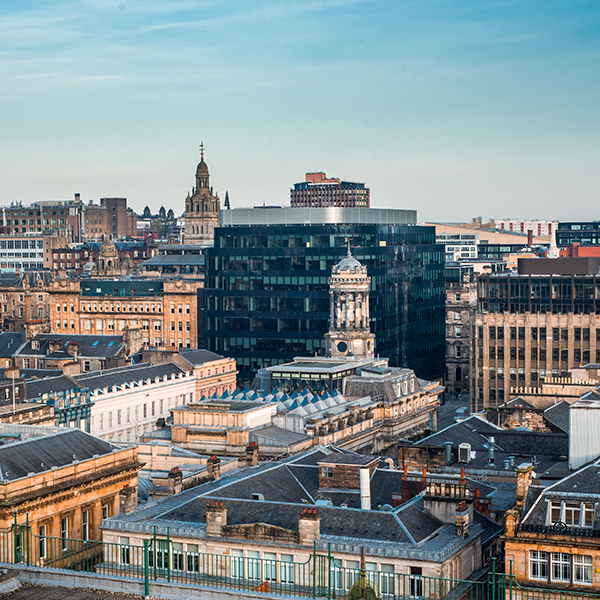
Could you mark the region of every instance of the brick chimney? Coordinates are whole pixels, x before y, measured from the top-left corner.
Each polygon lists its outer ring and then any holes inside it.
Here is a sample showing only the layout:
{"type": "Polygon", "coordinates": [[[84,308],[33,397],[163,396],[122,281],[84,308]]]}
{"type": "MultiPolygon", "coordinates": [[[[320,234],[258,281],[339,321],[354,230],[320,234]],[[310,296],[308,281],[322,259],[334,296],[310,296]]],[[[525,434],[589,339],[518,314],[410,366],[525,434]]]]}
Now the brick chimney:
{"type": "Polygon", "coordinates": [[[245,453],[245,462],[246,466],[258,466],[259,462],[259,448],[256,442],[250,442],[246,448],[245,453]]]}
{"type": "Polygon", "coordinates": [[[227,510],[222,501],[217,501],[211,500],[206,507],[207,535],[214,536],[221,536],[223,529],[227,524],[227,510]]]}
{"type": "Polygon", "coordinates": [[[122,489],[119,494],[120,508],[120,512],[125,514],[133,512],[137,506],[137,489],[126,484],[122,489]]]}
{"type": "Polygon", "coordinates": [[[183,488],[182,479],[183,476],[181,472],[178,467],[173,467],[167,477],[168,491],[169,495],[173,495],[177,494],[181,492],[183,488]]]}
{"type": "Polygon", "coordinates": [[[207,462],[207,468],[209,476],[211,480],[217,480],[220,476],[220,463],[221,461],[219,457],[215,455],[211,455],[207,462]]]}
{"type": "Polygon", "coordinates": [[[523,507],[528,489],[531,483],[533,475],[533,465],[529,463],[521,463],[515,470],[517,475],[516,498],[516,504],[519,509],[523,507]]]}
{"type": "Polygon", "coordinates": [[[314,508],[303,508],[298,517],[298,527],[300,543],[305,545],[312,544],[313,541],[318,541],[320,537],[320,516],[314,508]]]}
{"type": "Polygon", "coordinates": [[[469,525],[470,521],[471,513],[470,509],[465,501],[461,501],[458,506],[455,512],[455,528],[456,536],[465,538],[468,537],[469,531],[469,525]]]}

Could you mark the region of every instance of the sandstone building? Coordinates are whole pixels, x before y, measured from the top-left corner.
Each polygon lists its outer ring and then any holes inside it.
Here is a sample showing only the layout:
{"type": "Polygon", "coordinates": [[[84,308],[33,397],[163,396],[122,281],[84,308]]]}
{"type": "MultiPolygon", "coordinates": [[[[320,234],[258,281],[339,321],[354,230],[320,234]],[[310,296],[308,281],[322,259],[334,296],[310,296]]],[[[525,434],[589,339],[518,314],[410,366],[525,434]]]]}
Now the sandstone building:
{"type": "Polygon", "coordinates": [[[214,228],[218,226],[219,220],[220,201],[218,195],[214,193],[209,181],[209,172],[208,167],[204,160],[204,148],[201,144],[201,162],[197,165],[196,178],[196,185],[188,195],[185,202],[185,231],[183,239],[184,244],[212,244],[214,239],[214,228]]]}
{"type": "Polygon", "coordinates": [[[53,333],[96,335],[122,335],[126,328],[141,328],[141,344],[148,345],[192,348],[197,346],[197,298],[196,291],[200,283],[188,280],[146,279],[99,279],[71,281],[59,278],[50,284],[51,305],[50,310],[50,326],[53,333]]]}

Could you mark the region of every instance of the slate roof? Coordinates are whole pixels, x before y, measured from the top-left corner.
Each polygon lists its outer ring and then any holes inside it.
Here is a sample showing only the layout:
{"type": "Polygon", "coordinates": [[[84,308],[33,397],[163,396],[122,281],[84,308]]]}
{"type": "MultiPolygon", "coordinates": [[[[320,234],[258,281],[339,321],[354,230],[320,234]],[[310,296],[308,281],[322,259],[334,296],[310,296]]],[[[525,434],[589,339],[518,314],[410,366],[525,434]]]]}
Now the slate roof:
{"type": "Polygon", "coordinates": [[[74,381],[70,377],[63,375],[55,377],[50,377],[42,379],[31,380],[27,380],[26,389],[26,398],[29,399],[39,398],[46,394],[51,395],[58,392],[66,391],[75,389],[78,390],[85,389],[85,386],[81,385],[74,381]]]}
{"type": "MultiPolygon", "coordinates": [[[[563,500],[588,501],[595,503],[600,502],[600,465],[592,464],[583,467],[577,471],[554,484],[540,490],[530,486],[530,494],[538,496],[534,500],[530,499],[527,503],[530,508],[520,522],[520,526],[546,527],[547,521],[547,500],[563,500]]],[[[600,510],[596,512],[592,531],[600,531],[600,510]]]]}
{"type": "Polygon", "coordinates": [[[225,357],[204,349],[187,349],[185,350],[180,350],[179,355],[191,365],[200,365],[209,362],[219,360],[221,360],[225,357]]]}
{"type": "Polygon", "coordinates": [[[569,404],[563,400],[548,408],[543,412],[544,419],[565,433],[569,433],[569,404]]]}
{"type": "Polygon", "coordinates": [[[503,407],[512,408],[521,407],[519,408],[533,409],[537,408],[531,404],[520,397],[516,397],[504,403],[503,407]]]}
{"type": "Polygon", "coordinates": [[[113,336],[91,335],[47,334],[38,334],[31,340],[24,343],[17,353],[18,356],[31,357],[58,358],[72,358],[66,351],[69,342],[75,342],[80,344],[78,351],[78,358],[90,358],[103,359],[119,356],[125,345],[123,341],[123,337],[119,335],[113,336]],[[50,341],[63,340],[63,349],[49,354],[50,341]],[[35,350],[32,346],[32,341],[39,341],[40,348],[35,350]]]}
{"type": "Polygon", "coordinates": [[[31,473],[40,473],[50,470],[54,467],[61,467],[71,464],[76,460],[80,462],[90,459],[97,455],[111,454],[118,447],[94,437],[76,428],[69,428],[50,435],[27,439],[23,441],[0,446],[0,479],[11,481],[25,477],[31,473]]]}
{"type": "MultiPolygon", "coordinates": [[[[319,507],[318,511],[321,518],[320,530],[322,535],[387,541],[399,543],[411,543],[412,541],[398,521],[393,513],[333,507],[319,507]]],[[[228,525],[237,525],[257,523],[266,523],[294,531],[298,531],[298,514],[306,505],[280,502],[269,502],[228,499],[226,504],[228,509],[227,520],[228,525]]],[[[183,523],[200,523],[206,521],[206,507],[210,498],[200,497],[161,515],[161,519],[176,521],[183,523]]],[[[442,525],[438,521],[438,528],[442,525]]]]}
{"type": "Polygon", "coordinates": [[[22,333],[18,332],[5,332],[0,334],[0,358],[8,358],[12,357],[22,343],[24,337],[22,333]]]}
{"type": "Polygon", "coordinates": [[[73,377],[77,382],[93,390],[103,389],[107,387],[111,388],[116,385],[119,389],[131,387],[141,380],[145,380],[150,378],[153,382],[156,376],[162,379],[165,375],[169,378],[174,374],[185,373],[185,371],[172,363],[153,365],[149,363],[143,363],[138,365],[134,365],[101,371],[82,374],[73,377]]]}
{"type": "MultiPolygon", "coordinates": [[[[419,441],[414,445],[421,446],[436,446],[443,447],[446,441],[451,441],[455,450],[461,442],[471,444],[471,450],[475,452],[475,457],[468,463],[468,467],[472,469],[488,468],[488,439],[493,435],[495,443],[495,461],[496,469],[502,470],[504,460],[514,456],[516,463],[535,461],[536,471],[541,472],[545,471],[557,463],[562,455],[568,454],[568,436],[563,433],[555,433],[520,431],[510,431],[499,428],[476,415],[472,415],[468,419],[450,426],[419,441]]],[[[450,465],[462,465],[454,461],[450,465]]]]}

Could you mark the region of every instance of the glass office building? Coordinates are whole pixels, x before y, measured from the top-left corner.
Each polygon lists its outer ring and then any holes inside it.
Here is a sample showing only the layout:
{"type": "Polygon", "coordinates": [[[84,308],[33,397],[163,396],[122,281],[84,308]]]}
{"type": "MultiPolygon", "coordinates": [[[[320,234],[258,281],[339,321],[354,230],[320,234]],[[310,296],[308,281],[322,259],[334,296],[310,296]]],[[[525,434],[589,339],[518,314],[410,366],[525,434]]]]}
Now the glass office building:
{"type": "Polygon", "coordinates": [[[337,209],[241,209],[221,212],[221,220],[232,224],[215,228],[215,246],[206,252],[206,288],[199,290],[199,346],[236,358],[241,379],[252,379],[258,369],[291,361],[294,356],[325,354],[325,335],[329,328],[329,278],[332,266],[346,255],[348,241],[355,257],[366,266],[371,279],[370,302],[370,328],[376,335],[376,354],[389,358],[391,366],[404,366],[414,369],[418,376],[430,379],[442,377],[444,371],[445,339],[444,247],[435,242],[435,227],[415,226],[416,214],[413,210],[337,209]]]}

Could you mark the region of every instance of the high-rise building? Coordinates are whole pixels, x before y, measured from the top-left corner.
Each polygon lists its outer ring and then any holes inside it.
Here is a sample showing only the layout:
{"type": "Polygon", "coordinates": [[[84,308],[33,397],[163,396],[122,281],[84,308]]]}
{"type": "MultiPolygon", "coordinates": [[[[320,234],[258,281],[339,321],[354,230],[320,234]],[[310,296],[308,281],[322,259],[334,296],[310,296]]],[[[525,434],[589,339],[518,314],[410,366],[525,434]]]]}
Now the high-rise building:
{"type": "Polygon", "coordinates": [[[127,198],[101,198],[100,201],[101,205],[106,207],[107,211],[107,225],[108,233],[117,238],[126,237],[128,234],[128,223],[127,198]]]}
{"type": "MultiPolygon", "coordinates": [[[[474,317],[471,389],[471,409],[476,411],[502,404],[521,389],[534,388],[547,378],[565,376],[572,368],[592,362],[600,362],[600,277],[596,275],[546,274],[542,273],[548,261],[541,259],[521,259],[518,264],[527,261],[529,274],[511,273],[478,275],[478,309],[474,317]],[[540,265],[537,274],[532,273],[536,264],[540,265]]],[[[562,262],[576,259],[554,259],[553,273],[563,271],[562,262]]]]}
{"type": "Polygon", "coordinates": [[[332,269],[347,253],[349,243],[355,258],[367,269],[371,279],[369,289],[369,325],[376,338],[374,353],[390,359],[390,365],[413,368],[419,377],[432,379],[443,376],[445,352],[444,247],[436,244],[434,227],[416,226],[416,211],[372,209],[260,208],[221,211],[221,226],[215,230],[215,245],[206,251],[206,289],[199,290],[199,346],[236,358],[241,377],[246,380],[253,378],[258,369],[287,362],[300,355],[325,354],[329,322],[330,300],[328,280],[332,269]]]}
{"type": "Polygon", "coordinates": [[[290,193],[291,208],[306,207],[347,207],[370,208],[370,190],[362,183],[355,183],[341,180],[337,178],[327,178],[324,172],[306,173],[305,182],[296,183],[290,193]]]}
{"type": "Polygon", "coordinates": [[[220,203],[218,195],[214,193],[209,181],[209,172],[208,167],[204,160],[204,148],[201,143],[201,162],[197,165],[196,176],[196,185],[188,195],[185,204],[185,230],[183,242],[187,244],[212,244],[214,236],[214,229],[218,226],[220,203]]]}

